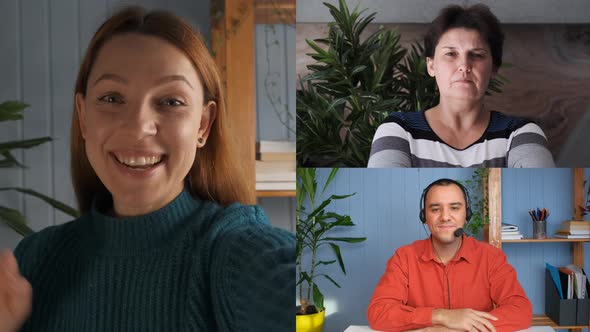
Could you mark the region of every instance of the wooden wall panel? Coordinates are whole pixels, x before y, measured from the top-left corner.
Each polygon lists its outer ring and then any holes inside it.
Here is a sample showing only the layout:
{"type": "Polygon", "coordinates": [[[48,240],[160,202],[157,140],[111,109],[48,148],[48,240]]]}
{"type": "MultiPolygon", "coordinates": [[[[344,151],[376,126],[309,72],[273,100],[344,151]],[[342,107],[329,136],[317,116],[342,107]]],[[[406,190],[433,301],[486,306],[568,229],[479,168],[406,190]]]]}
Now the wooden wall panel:
{"type": "MultiPolygon", "coordinates": [[[[559,155],[560,147],[565,141],[583,113],[590,110],[590,36],[590,25],[509,24],[502,26],[506,36],[505,40],[503,62],[512,64],[512,68],[501,68],[500,73],[509,79],[503,93],[486,98],[486,107],[511,115],[529,118],[537,122],[545,132],[549,141],[549,147],[555,158],[559,155]]],[[[312,59],[304,54],[312,51],[304,40],[326,37],[328,30],[326,24],[297,24],[296,38],[297,76],[304,76],[308,71],[306,66],[313,63],[312,59]]],[[[406,46],[414,41],[421,40],[427,28],[427,24],[386,24],[384,28],[397,28],[401,35],[401,43],[406,46]]],[[[367,28],[365,36],[377,30],[380,25],[372,24],[367,28]]],[[[581,147],[580,153],[589,153],[581,147]]]]}

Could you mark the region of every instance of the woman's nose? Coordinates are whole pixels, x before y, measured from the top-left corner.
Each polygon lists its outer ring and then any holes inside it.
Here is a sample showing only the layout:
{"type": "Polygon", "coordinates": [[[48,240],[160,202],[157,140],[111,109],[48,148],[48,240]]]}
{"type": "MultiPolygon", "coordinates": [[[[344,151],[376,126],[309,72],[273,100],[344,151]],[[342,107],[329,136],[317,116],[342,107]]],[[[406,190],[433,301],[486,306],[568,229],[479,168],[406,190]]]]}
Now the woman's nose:
{"type": "Polygon", "coordinates": [[[460,72],[464,72],[467,73],[471,72],[471,64],[469,60],[465,58],[462,58],[460,61],[458,69],[460,72]]]}
{"type": "Polygon", "coordinates": [[[131,108],[128,113],[129,115],[126,120],[125,128],[130,135],[138,139],[141,139],[147,136],[154,136],[157,132],[157,125],[156,116],[151,106],[146,102],[131,108]]]}
{"type": "Polygon", "coordinates": [[[471,68],[470,67],[466,65],[463,65],[459,67],[459,71],[462,72],[469,73],[471,72],[471,68]]]}

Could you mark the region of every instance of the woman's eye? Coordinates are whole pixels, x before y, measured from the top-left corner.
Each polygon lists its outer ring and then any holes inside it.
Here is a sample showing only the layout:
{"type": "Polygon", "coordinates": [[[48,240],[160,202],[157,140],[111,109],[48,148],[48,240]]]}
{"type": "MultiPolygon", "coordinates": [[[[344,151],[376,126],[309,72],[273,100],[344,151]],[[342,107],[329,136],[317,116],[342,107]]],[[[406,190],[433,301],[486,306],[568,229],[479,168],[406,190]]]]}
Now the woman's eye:
{"type": "Polygon", "coordinates": [[[473,56],[472,57],[478,58],[482,58],[485,56],[482,54],[475,53],[471,55],[473,56]]]}
{"type": "Polygon", "coordinates": [[[177,99],[173,98],[168,98],[170,99],[165,99],[160,102],[160,105],[167,106],[176,107],[180,106],[184,106],[185,104],[177,99]]]}
{"type": "Polygon", "coordinates": [[[99,98],[99,102],[100,101],[111,104],[122,104],[123,102],[122,98],[120,96],[114,95],[106,95],[104,96],[99,98]]]}
{"type": "Polygon", "coordinates": [[[456,54],[453,52],[449,52],[444,55],[448,56],[453,56],[456,54]]]}

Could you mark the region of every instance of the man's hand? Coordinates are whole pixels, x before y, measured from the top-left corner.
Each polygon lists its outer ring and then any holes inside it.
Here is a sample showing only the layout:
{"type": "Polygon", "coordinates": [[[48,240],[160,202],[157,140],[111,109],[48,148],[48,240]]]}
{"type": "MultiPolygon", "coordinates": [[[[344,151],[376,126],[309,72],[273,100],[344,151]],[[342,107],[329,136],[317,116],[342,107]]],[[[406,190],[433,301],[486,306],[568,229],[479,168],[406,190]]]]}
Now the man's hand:
{"type": "Polygon", "coordinates": [[[443,326],[438,325],[436,326],[428,327],[414,330],[406,331],[409,332],[463,332],[463,330],[450,329],[450,328],[443,326]]]}
{"type": "Polygon", "coordinates": [[[32,298],[32,288],[28,281],[20,275],[17,262],[11,251],[4,250],[0,252],[0,332],[12,332],[18,330],[22,325],[30,313],[32,298]]]}
{"type": "Polygon", "coordinates": [[[490,331],[495,332],[495,327],[491,324],[490,320],[497,320],[496,317],[486,312],[473,310],[474,309],[434,309],[432,317],[432,323],[435,325],[442,325],[451,329],[455,329],[463,331],[471,331],[475,332],[479,331],[484,332],[490,331]]]}

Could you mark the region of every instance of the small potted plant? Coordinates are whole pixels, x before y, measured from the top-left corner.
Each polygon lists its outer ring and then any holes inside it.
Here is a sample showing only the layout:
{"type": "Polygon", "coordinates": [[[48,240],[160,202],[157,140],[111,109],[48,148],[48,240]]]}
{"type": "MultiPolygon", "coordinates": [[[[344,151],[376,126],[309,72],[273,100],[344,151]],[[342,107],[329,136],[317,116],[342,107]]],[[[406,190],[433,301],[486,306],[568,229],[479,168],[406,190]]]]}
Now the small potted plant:
{"type": "Polygon", "coordinates": [[[357,243],[365,241],[366,237],[331,237],[327,234],[335,227],[350,227],[355,225],[349,215],[343,215],[327,210],[332,201],[345,199],[354,195],[356,193],[345,195],[333,195],[322,201],[323,195],[338,171],[337,167],[332,169],[319,193],[316,178],[316,170],[312,168],[298,168],[297,172],[296,221],[296,235],[297,241],[296,245],[297,285],[300,304],[297,308],[296,315],[296,332],[321,332],[325,315],[324,300],[323,294],[315,282],[315,278],[322,277],[340,289],[340,285],[328,274],[317,272],[320,267],[337,263],[345,275],[346,271],[338,242],[357,243]],[[318,256],[318,249],[326,245],[330,247],[335,257],[331,260],[321,260],[318,256]]]}

